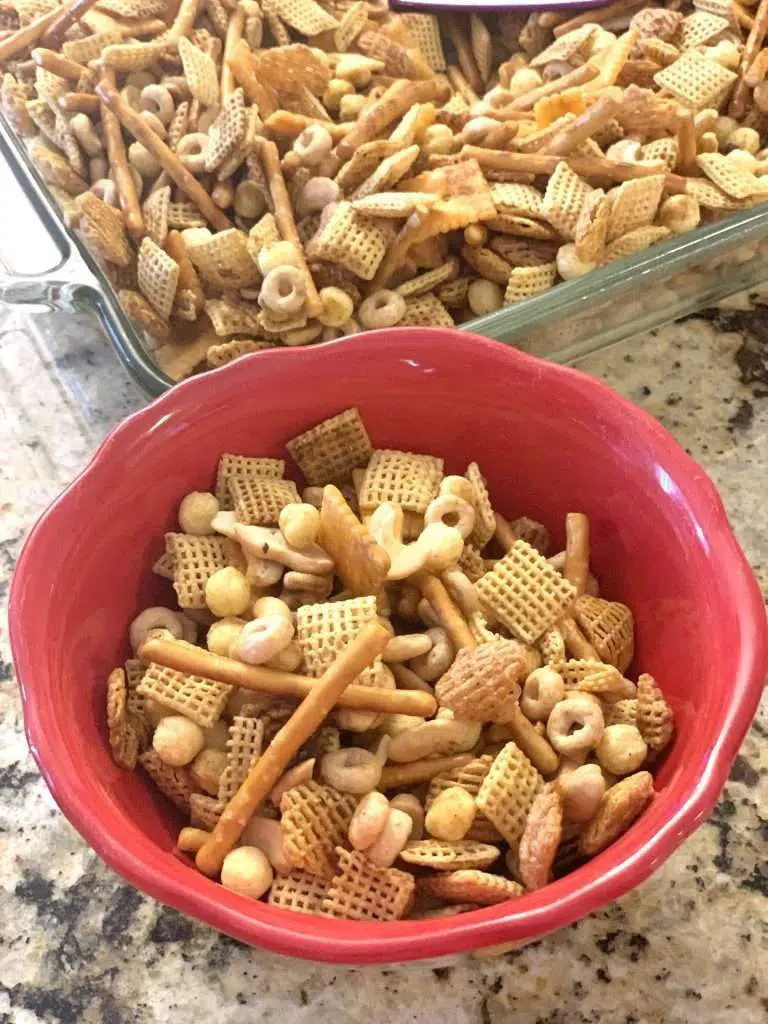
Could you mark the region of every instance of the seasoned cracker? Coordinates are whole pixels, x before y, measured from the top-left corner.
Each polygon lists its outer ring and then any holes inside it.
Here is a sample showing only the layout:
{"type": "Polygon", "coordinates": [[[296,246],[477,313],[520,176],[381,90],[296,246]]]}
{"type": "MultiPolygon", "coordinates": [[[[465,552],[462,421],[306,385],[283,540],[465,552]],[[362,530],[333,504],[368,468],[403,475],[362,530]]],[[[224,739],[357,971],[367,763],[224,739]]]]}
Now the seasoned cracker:
{"type": "Polygon", "coordinates": [[[333,560],[336,572],[346,589],[355,595],[378,594],[382,588],[390,567],[390,559],[387,553],[374,539],[365,525],[359,520],[350,507],[341,491],[333,485],[328,485],[323,489],[319,542],[333,560]]]}

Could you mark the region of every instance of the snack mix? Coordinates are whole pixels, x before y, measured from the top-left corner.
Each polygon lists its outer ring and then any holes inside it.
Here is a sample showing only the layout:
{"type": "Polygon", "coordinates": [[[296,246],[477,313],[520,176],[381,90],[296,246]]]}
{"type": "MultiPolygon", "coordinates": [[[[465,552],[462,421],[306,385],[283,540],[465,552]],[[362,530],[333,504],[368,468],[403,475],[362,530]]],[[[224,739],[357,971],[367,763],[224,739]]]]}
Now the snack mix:
{"type": "Polygon", "coordinates": [[[768,194],[768,151],[761,147],[768,109],[768,0],[670,0],[665,6],[624,0],[571,16],[556,12],[449,15],[395,14],[374,0],[123,0],[1,0],[2,108],[62,211],[107,274],[129,318],[145,332],[159,366],[174,379],[277,345],[300,346],[367,329],[406,325],[453,325],[521,301],[677,234],[762,201],[768,194]]]}
{"type": "Polygon", "coordinates": [[[357,409],[347,409],[288,441],[285,447],[308,484],[300,493],[279,459],[222,454],[213,491],[188,493],[153,571],[171,583],[179,606],[144,609],[129,626],[133,657],[111,673],[107,685],[107,722],[113,758],[125,770],[140,766],[189,821],[176,842],[201,871],[233,891],[296,911],[345,919],[382,921],[449,915],[516,898],[580,866],[623,834],[654,798],[652,769],[673,736],[673,712],[652,676],[626,677],[634,651],[633,615],[627,606],[601,596],[590,566],[589,521],[582,513],[567,514],[565,550],[551,553],[547,528],[524,515],[510,522],[494,510],[480,467],[472,462],[463,475],[445,475],[441,457],[373,447],[357,409]]]}

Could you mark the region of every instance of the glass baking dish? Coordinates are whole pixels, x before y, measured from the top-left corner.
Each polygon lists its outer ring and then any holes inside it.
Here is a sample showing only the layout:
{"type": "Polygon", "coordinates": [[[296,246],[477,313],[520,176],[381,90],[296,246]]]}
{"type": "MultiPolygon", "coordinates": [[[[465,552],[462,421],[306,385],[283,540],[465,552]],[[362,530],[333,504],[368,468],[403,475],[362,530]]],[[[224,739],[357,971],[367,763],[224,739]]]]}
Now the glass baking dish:
{"type": "MultiPolygon", "coordinates": [[[[566,363],[634,335],[673,321],[768,279],[768,203],[674,238],[570,282],[560,284],[544,294],[460,325],[460,329],[490,337],[554,361],[566,363]]],[[[88,309],[97,315],[123,364],[146,393],[157,396],[175,383],[154,364],[148,345],[123,312],[109,282],[79,240],[65,226],[58,209],[28,157],[26,149],[0,113],[0,152],[40,221],[56,253],[54,264],[44,273],[20,273],[6,266],[0,268],[0,302],[58,309],[88,309]]],[[[8,197],[0,194],[0,203],[8,203],[8,197]]]]}

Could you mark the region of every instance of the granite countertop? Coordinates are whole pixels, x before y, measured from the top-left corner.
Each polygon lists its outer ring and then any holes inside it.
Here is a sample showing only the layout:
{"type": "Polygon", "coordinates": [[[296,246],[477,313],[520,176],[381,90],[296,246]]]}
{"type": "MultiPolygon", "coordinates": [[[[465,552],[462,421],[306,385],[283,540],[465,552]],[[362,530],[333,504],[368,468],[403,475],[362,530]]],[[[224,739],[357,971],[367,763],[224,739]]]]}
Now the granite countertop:
{"type": "MultiPolygon", "coordinates": [[[[27,751],[3,615],[0,639],[0,1023],[73,1022],[80,1024],[146,1024],[157,1021],[271,1022],[359,1021],[492,1024],[515,1021],[533,1024],[720,1024],[759,1024],[768,1016],[768,717],[765,704],[736,761],[727,788],[713,816],[647,883],[594,916],[528,947],[496,959],[462,959],[451,966],[354,971],[284,960],[240,945],[128,888],[96,858],[56,808],[27,751]]],[[[621,345],[582,363],[661,419],[705,467],[719,486],[737,533],[765,589],[768,579],[768,516],[764,491],[768,473],[768,349],[761,319],[743,313],[724,326],[697,318],[621,345]]],[[[21,541],[41,509],[84,463],[107,430],[144,401],[86,317],[53,315],[42,324],[7,311],[0,321],[0,592],[3,602],[21,541]]]]}

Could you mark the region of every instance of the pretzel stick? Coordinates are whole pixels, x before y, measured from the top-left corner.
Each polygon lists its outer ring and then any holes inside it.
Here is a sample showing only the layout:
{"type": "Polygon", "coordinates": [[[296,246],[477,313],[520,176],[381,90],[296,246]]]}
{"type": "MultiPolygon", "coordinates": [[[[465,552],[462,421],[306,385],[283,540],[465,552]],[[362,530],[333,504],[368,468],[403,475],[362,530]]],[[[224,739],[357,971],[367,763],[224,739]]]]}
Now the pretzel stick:
{"type": "Polygon", "coordinates": [[[448,16],[446,23],[448,34],[456,52],[458,63],[470,86],[476,94],[483,93],[484,89],[483,81],[474,58],[468,36],[466,31],[455,16],[448,16]]]}
{"type": "Polygon", "coordinates": [[[166,29],[166,24],[161,18],[148,18],[125,25],[121,25],[115,22],[113,23],[112,28],[121,31],[124,38],[130,37],[151,36],[160,36],[166,29]]]}
{"type": "Polygon", "coordinates": [[[43,46],[53,49],[58,49],[61,45],[64,36],[69,28],[94,6],[97,0],[71,0],[73,1],[57,11],[57,17],[47,28],[42,37],[43,46]]]}
{"type": "Polygon", "coordinates": [[[599,661],[600,657],[581,631],[573,618],[565,615],[555,626],[561,634],[568,648],[576,658],[599,661]]]}
{"type": "Polygon", "coordinates": [[[559,759],[558,755],[546,738],[538,733],[531,722],[525,717],[517,704],[512,707],[509,720],[505,720],[494,732],[494,738],[499,738],[503,735],[514,741],[542,775],[555,775],[559,766],[559,759]]]}
{"type": "Polygon", "coordinates": [[[764,81],[768,72],[768,50],[762,49],[758,54],[746,73],[745,78],[746,84],[753,89],[764,81]]]}
{"type": "Polygon", "coordinates": [[[438,620],[456,649],[475,649],[478,644],[461,612],[450,596],[442,581],[432,574],[425,573],[418,576],[415,581],[423,596],[429,603],[438,620]]]}
{"type": "Polygon", "coordinates": [[[617,0],[617,2],[597,10],[592,9],[557,25],[554,29],[554,34],[556,38],[588,23],[602,24],[637,7],[641,6],[644,0],[617,0]]]}
{"type": "Polygon", "coordinates": [[[453,771],[469,763],[475,755],[469,753],[459,755],[431,758],[403,764],[392,765],[384,767],[378,787],[382,791],[403,788],[429,781],[439,775],[453,771]]]}
{"type": "MultiPolygon", "coordinates": [[[[116,116],[103,102],[100,106],[102,131],[105,139],[108,158],[112,177],[116,187],[126,229],[131,236],[138,239],[144,235],[144,222],[133,175],[127,160],[127,154],[119,120],[116,116]]],[[[101,82],[109,88],[115,90],[115,73],[113,69],[102,67],[101,82]]]]}
{"type": "Polygon", "coordinates": [[[394,122],[401,119],[414,105],[434,101],[441,104],[446,102],[450,97],[451,91],[448,82],[441,76],[435,76],[431,79],[414,81],[397,81],[385,92],[383,96],[358,118],[352,131],[337,145],[335,152],[341,162],[349,160],[363,143],[373,140],[381,134],[394,122]]]}
{"type": "Polygon", "coordinates": [[[381,654],[391,636],[390,631],[375,621],[365,626],[340,654],[289,718],[251,769],[235,795],[227,804],[211,834],[196,856],[198,870],[211,877],[219,873],[225,857],[237,842],[250,818],[281,778],[295,754],[321,725],[352,681],[381,654]]]}
{"type": "Polygon", "coordinates": [[[583,85],[599,75],[599,69],[589,61],[561,77],[542,85],[513,101],[505,107],[497,109],[494,116],[503,121],[505,111],[513,112],[532,110],[536,102],[540,99],[550,95],[562,92],[574,86],[583,85]]]}
{"type": "Polygon", "coordinates": [[[680,109],[676,117],[678,152],[676,168],[682,175],[696,175],[697,171],[696,159],[697,151],[697,138],[692,112],[680,109]]]}
{"type": "Polygon", "coordinates": [[[264,126],[272,136],[277,136],[282,140],[292,140],[298,137],[307,127],[317,124],[325,128],[330,134],[335,145],[339,142],[354,129],[355,122],[347,122],[336,124],[316,118],[284,110],[277,110],[265,119],[264,126]]]}
{"type": "Polygon", "coordinates": [[[388,249],[370,285],[370,293],[386,286],[396,269],[401,266],[411,246],[418,241],[422,227],[422,214],[421,210],[415,210],[406,220],[392,244],[388,249]]]}
{"type": "Polygon", "coordinates": [[[265,119],[275,112],[278,106],[277,98],[271,87],[260,81],[257,74],[254,58],[247,43],[244,39],[240,39],[233,48],[232,53],[225,59],[237,83],[242,86],[246,95],[251,102],[257,106],[260,116],[265,119]]]}
{"type": "Polygon", "coordinates": [[[98,113],[100,109],[100,105],[98,97],[94,94],[86,93],[77,93],[73,92],[62,95],[58,98],[57,103],[58,107],[63,111],[67,113],[74,113],[81,112],[89,114],[94,114],[98,113]]]}
{"type": "Polygon", "coordinates": [[[87,73],[87,68],[83,65],[71,60],[52,50],[39,47],[31,50],[31,58],[35,64],[42,67],[46,70],[63,78],[77,82],[83,74],[87,73]]]}
{"type": "Polygon", "coordinates": [[[140,115],[120,96],[115,88],[103,78],[96,88],[97,92],[103,102],[129,132],[151,152],[186,196],[195,204],[206,219],[218,230],[225,230],[232,227],[231,222],[213,202],[208,193],[192,174],[182,165],[178,157],[140,115]]]}
{"type": "Polygon", "coordinates": [[[749,91],[745,76],[761,48],[768,30],[768,0],[761,0],[753,19],[754,23],[751,29],[743,50],[738,72],[739,77],[732,95],[728,113],[732,117],[738,120],[744,116],[746,109],[749,91]]]}
{"type": "Polygon", "coordinates": [[[498,512],[494,512],[494,516],[496,521],[496,529],[494,535],[495,538],[505,553],[509,552],[518,539],[508,521],[498,512]]]}
{"type": "Polygon", "coordinates": [[[546,154],[568,154],[592,136],[612,120],[621,106],[622,91],[611,89],[601,96],[581,114],[558,132],[544,147],[546,154]]]}
{"type": "Polygon", "coordinates": [[[165,246],[166,253],[179,265],[179,274],[177,286],[177,294],[183,290],[192,293],[194,307],[198,314],[204,309],[205,295],[183,238],[179,231],[173,230],[168,233],[165,246]]]}
{"type": "Polygon", "coordinates": [[[232,69],[229,64],[229,60],[236,46],[242,38],[245,20],[245,9],[239,4],[230,17],[226,32],[221,67],[221,101],[223,105],[235,89],[235,79],[232,69]]]}
{"type": "Polygon", "coordinates": [[[258,142],[258,151],[260,155],[264,172],[269,188],[273,206],[274,217],[283,240],[292,242],[296,248],[301,261],[299,269],[304,279],[306,292],[305,311],[308,317],[315,316],[320,310],[321,304],[316,287],[305,258],[303,245],[297,231],[293,208],[282,171],[278,149],[274,142],[261,138],[258,142]]]}
{"type": "Polygon", "coordinates": [[[181,0],[176,16],[165,36],[163,41],[172,44],[177,44],[180,38],[189,36],[193,29],[198,16],[201,0],[181,0]]]}
{"type": "MultiPolygon", "coordinates": [[[[194,674],[223,683],[292,700],[303,699],[318,686],[318,679],[267,668],[262,666],[251,666],[236,660],[215,655],[205,650],[166,640],[150,639],[142,647],[142,658],[188,674],[194,674]]],[[[360,710],[407,714],[428,717],[434,714],[437,706],[434,698],[427,692],[390,690],[354,684],[339,698],[339,706],[360,710]]]]}
{"type": "Polygon", "coordinates": [[[57,8],[40,16],[28,25],[18,29],[0,42],[0,62],[8,61],[21,51],[36,44],[40,38],[48,28],[59,16],[61,10],[57,8]]]}
{"type": "Polygon", "coordinates": [[[732,9],[738,23],[749,30],[753,29],[754,23],[754,19],[737,0],[732,0],[732,9]]]}
{"type": "MultiPolygon", "coordinates": [[[[552,174],[558,163],[564,160],[574,172],[585,177],[601,177],[620,182],[657,175],[666,171],[666,165],[659,161],[642,165],[608,160],[600,157],[580,157],[502,152],[469,145],[465,145],[461,151],[461,157],[468,159],[476,159],[481,167],[499,170],[538,174],[552,174]]],[[[677,194],[685,194],[685,178],[676,174],[665,173],[665,192],[677,194]]]]}
{"type": "Polygon", "coordinates": [[[453,65],[447,67],[446,76],[456,91],[470,106],[479,101],[480,97],[471,86],[460,68],[453,65]]]}
{"type": "Polygon", "coordinates": [[[589,544],[589,534],[590,526],[588,517],[582,513],[568,513],[566,517],[566,548],[563,575],[576,589],[576,597],[580,597],[585,592],[589,574],[590,549],[589,544]]]}

